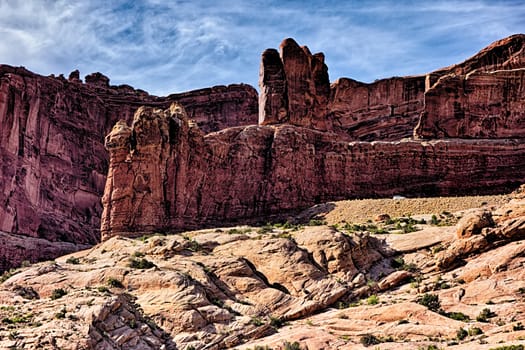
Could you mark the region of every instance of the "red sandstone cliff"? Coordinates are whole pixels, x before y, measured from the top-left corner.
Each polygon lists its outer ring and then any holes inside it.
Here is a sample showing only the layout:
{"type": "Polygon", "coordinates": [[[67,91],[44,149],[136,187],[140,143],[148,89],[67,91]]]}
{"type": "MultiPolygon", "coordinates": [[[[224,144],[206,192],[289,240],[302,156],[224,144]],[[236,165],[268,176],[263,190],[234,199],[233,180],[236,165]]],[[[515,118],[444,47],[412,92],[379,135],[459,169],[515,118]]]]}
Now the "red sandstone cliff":
{"type": "Polygon", "coordinates": [[[524,92],[525,56],[525,35],[519,34],[498,41],[494,43],[463,63],[442,69],[427,76],[427,89],[424,100],[424,108],[419,122],[415,130],[415,136],[422,138],[525,138],[524,116],[525,112],[524,92]]]}
{"type": "MultiPolygon", "coordinates": [[[[284,40],[279,51],[270,49],[264,52],[260,73],[259,122],[265,126],[230,127],[257,123],[257,95],[254,89],[245,85],[212,88],[159,98],[128,86],[110,86],[108,78],[99,73],[86,76],[84,85],[75,71],[68,79],[38,76],[24,69],[5,66],[0,67],[0,203],[0,230],[46,240],[91,244],[96,241],[101,211],[99,201],[109,161],[102,148],[103,137],[119,118],[130,122],[139,105],[166,108],[175,100],[186,107],[188,117],[170,119],[167,129],[161,124],[154,140],[139,140],[142,130],[149,130],[148,124],[120,128],[131,132],[128,149],[121,149],[112,164],[114,187],[107,192],[108,204],[106,235],[119,231],[179,228],[250,217],[263,217],[271,213],[303,207],[320,201],[350,197],[381,196],[397,193],[424,194],[454,194],[505,190],[523,180],[524,164],[522,137],[521,71],[525,36],[517,35],[493,44],[465,62],[424,76],[385,79],[369,84],[342,78],[330,85],[323,54],[314,54],[291,39],[284,40]],[[490,140],[398,141],[414,134],[419,138],[494,138],[490,140]],[[137,172],[134,176],[124,175],[118,168],[137,172]],[[163,165],[156,170],[148,161],[163,165]],[[128,185],[125,192],[117,192],[128,185]]],[[[42,257],[36,252],[28,255],[32,260],[42,257]]],[[[15,260],[25,256],[19,252],[15,260]]]]}
{"type": "Polygon", "coordinates": [[[385,141],[397,140],[414,135],[428,139],[445,137],[462,138],[504,138],[523,137],[522,123],[523,105],[522,70],[525,66],[525,35],[519,34],[495,42],[464,62],[432,72],[426,75],[383,79],[369,84],[342,77],[329,86],[328,71],[321,53],[312,55],[306,46],[301,47],[292,39],[285,39],[280,46],[280,53],[273,49],[266,50],[263,54],[260,71],[260,101],[259,122],[263,125],[273,125],[283,123],[307,127],[323,131],[334,131],[341,139],[368,141],[380,140],[385,141]]]}
{"type": "Polygon", "coordinates": [[[259,122],[262,126],[286,123],[322,131],[332,131],[338,134],[339,138],[353,140],[396,140],[411,136],[423,107],[425,87],[425,76],[384,79],[368,84],[345,78],[340,79],[330,85],[327,67],[324,63],[323,53],[311,54],[306,46],[301,47],[292,39],[285,39],[280,46],[280,53],[274,49],[269,49],[263,52],[260,71],[259,122]]]}
{"type": "MultiPolygon", "coordinates": [[[[40,76],[21,68],[0,65],[0,231],[55,242],[63,241],[81,245],[98,242],[101,211],[100,198],[103,192],[108,166],[108,159],[103,144],[103,138],[118,119],[130,120],[135,110],[141,105],[168,106],[171,101],[181,101],[187,105],[192,117],[205,131],[214,131],[230,126],[257,123],[257,92],[247,85],[222,86],[159,98],[127,86],[110,86],[108,78],[99,73],[87,76],[85,85],[78,79],[78,72],[73,72],[69,79],[40,76]]],[[[0,253],[0,270],[28,259],[49,258],[64,253],[64,249],[50,255],[49,250],[34,250],[19,244],[21,252],[10,248],[0,253]]],[[[75,250],[74,245],[67,249],[75,250]]]]}
{"type": "Polygon", "coordinates": [[[261,218],[326,201],[346,198],[391,196],[395,194],[418,195],[449,195],[509,190],[522,182],[525,175],[525,142],[505,140],[452,140],[380,142],[351,142],[339,141],[334,133],[318,131],[292,125],[236,127],[205,135],[195,126],[190,126],[182,107],[173,104],[169,110],[142,108],[136,112],[131,128],[124,123],[118,123],[106,139],[106,147],[110,153],[110,168],[103,201],[102,231],[103,239],[116,235],[139,236],[147,232],[164,232],[217,224],[248,218],[261,218]]]}

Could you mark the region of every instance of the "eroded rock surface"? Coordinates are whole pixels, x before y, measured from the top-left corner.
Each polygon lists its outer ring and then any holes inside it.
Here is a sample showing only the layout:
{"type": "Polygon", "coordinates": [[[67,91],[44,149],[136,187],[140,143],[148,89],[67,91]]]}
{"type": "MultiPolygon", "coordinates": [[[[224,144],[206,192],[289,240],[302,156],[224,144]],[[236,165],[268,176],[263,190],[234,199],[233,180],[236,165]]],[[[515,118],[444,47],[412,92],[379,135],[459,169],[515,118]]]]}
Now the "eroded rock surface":
{"type": "Polygon", "coordinates": [[[385,256],[377,249],[383,244],[374,238],[350,237],[327,227],[312,227],[298,230],[268,229],[262,234],[259,229],[242,227],[223,231],[212,230],[187,233],[183,235],[157,236],[137,240],[115,237],[93,248],[25,269],[4,282],[0,289],[0,314],[4,320],[0,327],[0,348],[15,346],[19,349],[50,349],[56,346],[66,349],[75,349],[79,346],[92,349],[184,349],[191,347],[198,349],[223,349],[275,332],[274,328],[286,321],[301,318],[334,304],[353,288],[352,280],[359,272],[368,270],[385,256]],[[319,257],[321,251],[331,264],[320,265],[310,257],[319,257]],[[311,240],[318,232],[323,239],[311,240]],[[333,235],[339,239],[327,245],[333,235]]]}
{"type": "MultiPolygon", "coordinates": [[[[460,238],[454,236],[454,228],[418,224],[423,230],[408,234],[370,234],[363,231],[351,232],[342,227],[281,225],[258,227],[235,227],[186,232],[182,234],[145,236],[137,239],[113,237],[93,248],[19,270],[0,286],[0,347],[24,349],[84,348],[97,349],[224,349],[229,348],[252,349],[256,346],[282,350],[296,342],[303,349],[362,349],[364,344],[391,349],[415,349],[430,347],[449,349],[491,349],[506,345],[523,344],[525,313],[523,236],[499,236],[498,240],[487,241],[484,251],[474,250],[460,257],[464,263],[443,270],[435,269],[444,253],[456,252],[457,242],[466,242],[483,234],[460,238]],[[439,301],[438,307],[429,307],[421,301],[434,294],[439,301]],[[407,240],[416,241],[426,235],[432,238],[408,247],[407,240]],[[461,328],[466,332],[458,338],[461,328]]],[[[485,236],[494,236],[508,227],[509,217],[501,217],[485,236]]],[[[516,209],[523,204],[517,199],[513,204],[516,209]]]]}
{"type": "Polygon", "coordinates": [[[274,48],[264,51],[260,72],[260,123],[266,125],[286,122],[295,125],[336,132],[340,138],[365,141],[380,140],[397,140],[414,135],[420,138],[524,138],[524,133],[521,121],[523,113],[523,69],[525,65],[524,35],[518,34],[495,42],[464,62],[419,76],[399,77],[379,80],[369,84],[346,78],[339,78],[330,86],[328,72],[322,53],[312,55],[306,46],[300,46],[292,39],[285,39],[280,46],[280,55],[274,48]]]}
{"type": "MultiPolygon", "coordinates": [[[[222,86],[163,97],[156,97],[128,86],[110,86],[108,78],[99,73],[88,75],[83,85],[78,71],[72,72],[68,80],[62,77],[42,77],[23,68],[17,68],[0,65],[0,231],[54,242],[68,242],[74,245],[95,244],[99,238],[100,216],[102,212],[100,201],[108,168],[108,157],[103,144],[104,137],[118,119],[130,121],[136,109],[141,105],[150,105],[168,107],[171,101],[182,101],[186,106],[191,118],[206,132],[244,124],[253,124],[257,122],[257,93],[252,87],[245,85],[222,86]]],[[[29,238],[27,243],[21,242],[20,251],[3,250],[0,260],[0,271],[15,265],[22,250],[33,250],[29,238]]],[[[54,253],[48,249],[42,250],[47,253],[41,256],[36,252],[30,253],[22,260],[48,259],[65,252],[57,243],[57,249],[54,253]]]]}
{"type": "Polygon", "coordinates": [[[102,210],[99,200],[106,178],[108,159],[103,149],[103,138],[120,118],[130,124],[139,106],[167,109],[174,100],[185,106],[188,122],[181,122],[182,130],[169,126],[167,143],[159,154],[148,146],[124,158],[123,169],[151,156],[168,160],[159,171],[145,164],[134,170],[148,172],[158,183],[165,193],[152,198],[148,193],[148,178],[139,176],[131,182],[137,192],[124,192],[121,201],[131,201],[135,210],[144,210],[150,219],[159,211],[156,224],[147,224],[141,219],[123,218],[134,231],[149,228],[178,228],[229,220],[266,218],[273,213],[307,207],[314,203],[345,198],[389,196],[393,194],[418,195],[437,195],[506,192],[523,180],[522,80],[524,35],[516,35],[494,43],[463,63],[420,76],[385,79],[366,85],[343,77],[331,85],[322,52],[314,54],[291,39],[284,40],[279,51],[270,49],[264,52],[260,72],[261,95],[248,85],[221,86],[158,98],[126,85],[112,86],[108,77],[98,72],[88,75],[83,83],[77,70],[68,77],[41,77],[22,68],[0,67],[0,231],[56,242],[91,245],[97,241],[102,210]],[[419,139],[440,138],[426,142],[402,139],[414,135],[419,139]],[[151,208],[145,202],[133,201],[134,196],[150,200],[151,208]],[[160,209],[156,199],[165,199],[160,209]],[[258,114],[261,126],[256,126],[258,114]]]}
{"type": "Polygon", "coordinates": [[[146,232],[165,232],[248,219],[261,220],[269,216],[313,205],[317,202],[357,197],[391,196],[395,194],[418,195],[445,195],[486,191],[503,192],[519,184],[525,175],[524,160],[525,143],[506,140],[437,140],[433,141],[407,140],[396,142],[341,142],[334,134],[291,125],[238,127],[204,135],[196,126],[190,124],[182,106],[174,105],[169,109],[141,108],[136,112],[131,129],[119,123],[106,139],[106,146],[110,154],[110,169],[103,201],[102,234],[104,239],[119,234],[135,237],[146,232]],[[503,172],[499,169],[503,164],[509,171],[503,172]],[[125,135],[130,135],[126,142],[125,135]]]}

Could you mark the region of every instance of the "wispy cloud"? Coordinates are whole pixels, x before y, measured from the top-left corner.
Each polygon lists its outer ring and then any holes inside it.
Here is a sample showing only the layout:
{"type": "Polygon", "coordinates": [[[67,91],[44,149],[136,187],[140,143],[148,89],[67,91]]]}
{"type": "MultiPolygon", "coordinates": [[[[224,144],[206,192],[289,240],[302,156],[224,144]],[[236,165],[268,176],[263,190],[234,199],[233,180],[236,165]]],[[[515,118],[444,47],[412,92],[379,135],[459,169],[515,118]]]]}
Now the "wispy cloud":
{"type": "Polygon", "coordinates": [[[522,31],[525,20],[525,5],[520,1],[355,1],[322,1],[234,0],[215,2],[201,0],[187,1],[142,0],[138,1],[72,0],[0,0],[0,63],[23,65],[40,74],[67,73],[77,68],[84,74],[100,71],[109,76],[113,84],[125,83],[161,95],[215,85],[242,82],[257,85],[260,54],[266,47],[277,47],[283,38],[292,37],[312,50],[325,52],[332,81],[343,75],[368,82],[383,77],[423,73],[463,60],[494,40],[522,31]]]}

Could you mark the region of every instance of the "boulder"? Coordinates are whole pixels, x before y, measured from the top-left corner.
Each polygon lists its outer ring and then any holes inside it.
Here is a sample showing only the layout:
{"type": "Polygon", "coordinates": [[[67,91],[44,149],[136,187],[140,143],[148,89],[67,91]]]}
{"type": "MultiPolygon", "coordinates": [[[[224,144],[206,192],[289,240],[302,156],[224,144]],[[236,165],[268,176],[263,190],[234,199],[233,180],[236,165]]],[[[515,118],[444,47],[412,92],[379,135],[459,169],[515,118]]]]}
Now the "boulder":
{"type": "Polygon", "coordinates": [[[480,234],[483,228],[490,227],[494,226],[494,222],[490,211],[483,209],[478,209],[466,212],[463,216],[458,222],[456,226],[456,234],[459,239],[468,238],[474,235],[480,234]]]}

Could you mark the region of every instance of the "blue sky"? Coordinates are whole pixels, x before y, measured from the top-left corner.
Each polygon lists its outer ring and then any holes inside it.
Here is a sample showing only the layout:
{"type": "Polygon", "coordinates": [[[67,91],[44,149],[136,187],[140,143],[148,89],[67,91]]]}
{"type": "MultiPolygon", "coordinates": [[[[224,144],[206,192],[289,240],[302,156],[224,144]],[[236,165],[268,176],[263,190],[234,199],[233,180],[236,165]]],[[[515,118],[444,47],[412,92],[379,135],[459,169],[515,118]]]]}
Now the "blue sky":
{"type": "Polygon", "coordinates": [[[125,1],[117,0],[0,0],[0,63],[22,66],[41,74],[67,74],[74,69],[79,69],[82,77],[97,70],[110,77],[112,84],[128,84],[157,95],[163,95],[216,85],[244,82],[257,87],[260,55],[265,48],[277,48],[284,37],[293,37],[302,45],[307,45],[312,52],[324,51],[332,82],[342,76],[368,82],[381,78],[425,73],[464,60],[492,42],[512,34],[525,32],[525,1],[330,1],[240,0],[222,1],[186,0],[174,1],[152,0],[125,1]]]}

